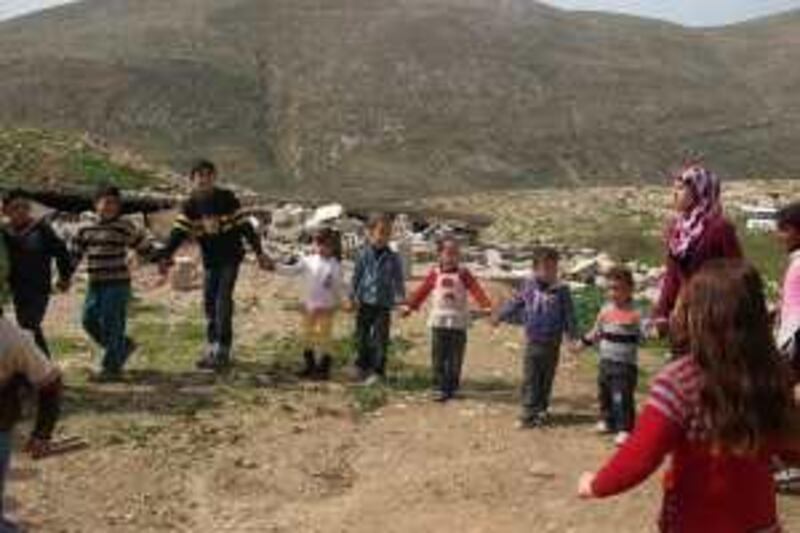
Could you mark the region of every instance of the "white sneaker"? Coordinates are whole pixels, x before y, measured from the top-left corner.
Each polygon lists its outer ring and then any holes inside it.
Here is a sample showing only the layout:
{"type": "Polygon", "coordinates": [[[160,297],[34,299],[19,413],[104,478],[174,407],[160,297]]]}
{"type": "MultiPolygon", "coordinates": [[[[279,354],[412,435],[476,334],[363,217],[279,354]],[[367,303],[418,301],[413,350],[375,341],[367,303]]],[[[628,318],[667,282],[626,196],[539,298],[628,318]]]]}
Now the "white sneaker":
{"type": "Polygon", "coordinates": [[[608,425],[605,420],[600,420],[595,424],[594,429],[595,432],[602,435],[610,433],[610,429],[608,425]]]}
{"type": "Polygon", "coordinates": [[[372,374],[366,378],[363,382],[363,386],[368,387],[372,387],[377,385],[381,383],[381,377],[376,374],[372,374]]]}
{"type": "Polygon", "coordinates": [[[621,431],[615,435],[614,440],[615,445],[619,447],[623,446],[626,443],[630,436],[630,433],[626,431],[621,431]]]}

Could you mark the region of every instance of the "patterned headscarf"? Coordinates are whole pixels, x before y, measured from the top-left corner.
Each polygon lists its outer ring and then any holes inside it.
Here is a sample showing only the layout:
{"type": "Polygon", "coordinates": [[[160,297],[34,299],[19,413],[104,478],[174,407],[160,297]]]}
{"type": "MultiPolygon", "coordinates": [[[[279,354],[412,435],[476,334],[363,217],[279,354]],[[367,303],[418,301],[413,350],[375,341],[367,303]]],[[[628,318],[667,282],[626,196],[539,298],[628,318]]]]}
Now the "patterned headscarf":
{"type": "Polygon", "coordinates": [[[682,213],[678,215],[669,238],[669,249],[672,256],[681,259],[687,256],[704,233],[709,221],[722,213],[720,180],[715,174],[700,164],[691,164],[686,166],[676,178],[691,190],[695,199],[695,204],[689,213],[682,213]]]}

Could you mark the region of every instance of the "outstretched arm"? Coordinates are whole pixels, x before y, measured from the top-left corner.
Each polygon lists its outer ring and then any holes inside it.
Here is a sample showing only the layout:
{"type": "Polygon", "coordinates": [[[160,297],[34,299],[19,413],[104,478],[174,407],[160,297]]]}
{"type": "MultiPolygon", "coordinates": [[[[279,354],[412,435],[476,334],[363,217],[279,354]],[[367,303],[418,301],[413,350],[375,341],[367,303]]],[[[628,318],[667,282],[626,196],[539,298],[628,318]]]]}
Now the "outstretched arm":
{"type": "Polygon", "coordinates": [[[436,284],[437,273],[435,269],[432,269],[423,282],[412,295],[409,301],[408,306],[410,310],[415,311],[419,310],[433,290],[436,284]]]}
{"type": "Polygon", "coordinates": [[[493,303],[478,281],[469,270],[465,270],[462,275],[462,279],[474,300],[484,309],[490,309],[493,307],[493,303]]]}
{"type": "Polygon", "coordinates": [[[604,498],[622,493],[640,484],[657,470],[667,455],[676,447],[682,433],[681,426],[649,404],[638,418],[634,432],[626,443],[596,475],[591,482],[591,494],[583,494],[584,497],[604,498]]]}

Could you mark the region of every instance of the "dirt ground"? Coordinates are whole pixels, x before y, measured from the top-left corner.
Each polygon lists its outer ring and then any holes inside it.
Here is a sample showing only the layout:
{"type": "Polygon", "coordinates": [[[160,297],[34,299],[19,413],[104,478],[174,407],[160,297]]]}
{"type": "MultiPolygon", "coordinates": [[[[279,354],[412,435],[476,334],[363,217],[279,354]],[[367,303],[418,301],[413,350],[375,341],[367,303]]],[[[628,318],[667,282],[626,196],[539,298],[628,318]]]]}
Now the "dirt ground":
{"type": "MultiPolygon", "coordinates": [[[[444,405],[431,403],[423,386],[389,386],[381,403],[368,410],[342,367],[331,384],[298,383],[275,363],[299,358],[274,340],[290,336],[297,316],[287,309],[295,298],[293,283],[250,272],[244,278],[238,295],[241,365],[229,376],[220,378],[192,370],[200,336],[197,317],[188,333],[182,320],[197,310],[200,293],[174,295],[148,282],[138,285],[141,299],[162,306],[139,314],[157,317],[148,328],[138,325],[143,350],[132,363],[130,379],[124,384],[94,385],[84,379],[92,354],[77,328],[79,294],[59,297],[54,303],[48,329],[67,372],[70,389],[62,433],[85,436],[92,444],[88,450],[35,463],[16,455],[9,492],[11,512],[32,532],[130,532],[163,531],[372,533],[461,532],[489,533],[568,532],[640,532],[653,530],[660,500],[657,480],[616,499],[585,504],[574,496],[579,473],[598,467],[614,449],[607,438],[594,435],[594,378],[587,357],[564,356],[556,386],[553,427],[523,432],[515,429],[521,332],[510,328],[494,332],[482,321],[473,328],[466,364],[464,399],[444,405]]],[[[407,368],[427,368],[428,356],[424,322],[419,318],[397,323],[396,334],[410,343],[402,357],[407,368]]],[[[787,531],[800,531],[800,499],[780,501],[787,531]]],[[[349,318],[341,317],[340,334],[349,332],[349,318]]],[[[649,366],[657,365],[658,354],[648,354],[649,366]]]]}

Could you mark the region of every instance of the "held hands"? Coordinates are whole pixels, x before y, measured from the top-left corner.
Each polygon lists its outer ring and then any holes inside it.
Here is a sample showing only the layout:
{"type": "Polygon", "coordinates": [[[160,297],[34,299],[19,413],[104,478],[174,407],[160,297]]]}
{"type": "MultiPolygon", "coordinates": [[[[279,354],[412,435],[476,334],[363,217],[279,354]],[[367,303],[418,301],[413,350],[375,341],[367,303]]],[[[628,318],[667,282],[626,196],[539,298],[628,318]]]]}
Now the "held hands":
{"type": "Polygon", "coordinates": [[[595,473],[588,472],[582,474],[579,480],[578,487],[578,496],[582,499],[596,499],[592,486],[596,477],[595,473]]]}
{"type": "Polygon", "coordinates": [[[357,309],[357,304],[351,299],[347,299],[342,305],[343,310],[348,313],[354,313],[357,309]]]}
{"type": "Polygon", "coordinates": [[[38,459],[47,455],[50,449],[50,443],[49,439],[44,439],[32,436],[26,445],[25,450],[33,459],[38,459]]]}
{"type": "Polygon", "coordinates": [[[71,280],[67,279],[59,279],[56,283],[56,287],[57,291],[61,293],[68,293],[71,287],[71,280]]]}
{"type": "Polygon", "coordinates": [[[267,254],[263,253],[257,256],[258,265],[260,269],[264,271],[271,272],[275,270],[275,263],[267,254]]]}

